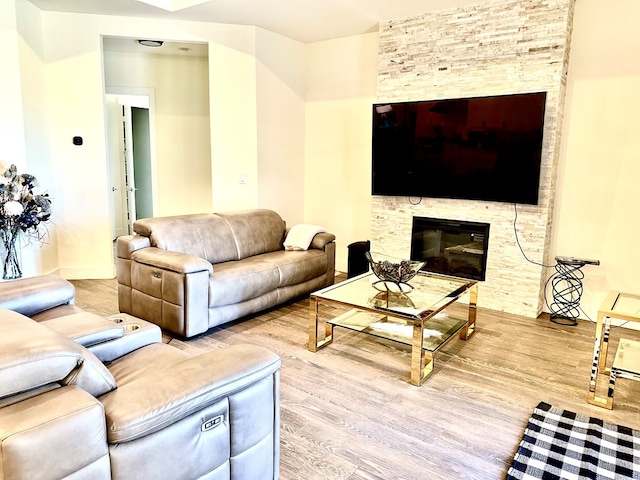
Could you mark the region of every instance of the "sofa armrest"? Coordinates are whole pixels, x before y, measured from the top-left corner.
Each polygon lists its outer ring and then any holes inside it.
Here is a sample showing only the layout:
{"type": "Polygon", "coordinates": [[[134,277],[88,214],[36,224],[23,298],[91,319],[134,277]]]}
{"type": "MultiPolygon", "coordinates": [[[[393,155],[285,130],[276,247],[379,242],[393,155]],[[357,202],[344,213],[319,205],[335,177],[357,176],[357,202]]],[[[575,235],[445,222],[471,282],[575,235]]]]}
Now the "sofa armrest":
{"type": "MultiPolygon", "coordinates": [[[[162,429],[210,405],[235,393],[246,389],[257,382],[276,373],[280,367],[281,361],[279,356],[263,348],[249,345],[235,345],[196,356],[165,369],[157,371],[126,384],[100,398],[107,418],[108,441],[112,444],[131,441],[162,429]]],[[[255,399],[255,405],[261,399],[255,399]]]]}
{"type": "Polygon", "coordinates": [[[53,275],[44,275],[20,279],[2,283],[0,287],[0,308],[5,308],[29,316],[62,305],[74,303],[75,293],[75,288],[72,283],[60,277],[53,275]]]}
{"type": "Polygon", "coordinates": [[[327,244],[335,241],[335,235],[327,232],[323,232],[315,235],[311,243],[309,248],[318,249],[323,250],[327,244]]]}
{"type": "Polygon", "coordinates": [[[213,274],[213,267],[211,263],[199,257],[182,253],[170,251],[154,247],[150,247],[133,252],[131,256],[134,261],[150,266],[185,274],[207,271],[213,274]]]}

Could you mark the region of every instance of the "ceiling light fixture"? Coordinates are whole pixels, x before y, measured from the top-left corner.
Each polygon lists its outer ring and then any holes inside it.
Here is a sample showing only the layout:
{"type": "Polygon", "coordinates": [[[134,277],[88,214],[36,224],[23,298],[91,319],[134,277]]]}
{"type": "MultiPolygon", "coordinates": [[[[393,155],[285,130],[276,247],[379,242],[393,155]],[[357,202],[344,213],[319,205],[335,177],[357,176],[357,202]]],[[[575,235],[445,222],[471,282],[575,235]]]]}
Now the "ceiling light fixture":
{"type": "Polygon", "coordinates": [[[141,39],[137,42],[141,45],[148,47],[158,47],[162,46],[164,42],[163,41],[155,40],[151,40],[141,39]]]}

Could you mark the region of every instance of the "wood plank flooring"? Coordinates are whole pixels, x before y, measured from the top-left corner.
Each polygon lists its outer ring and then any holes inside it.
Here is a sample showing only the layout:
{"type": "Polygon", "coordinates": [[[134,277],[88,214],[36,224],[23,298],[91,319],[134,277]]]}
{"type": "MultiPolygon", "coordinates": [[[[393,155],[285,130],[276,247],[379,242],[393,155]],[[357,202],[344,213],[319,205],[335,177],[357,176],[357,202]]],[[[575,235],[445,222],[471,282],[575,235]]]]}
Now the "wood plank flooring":
{"type": "MultiPolygon", "coordinates": [[[[308,352],[309,302],[307,298],[214,330],[190,340],[165,337],[175,347],[194,353],[241,343],[264,346],[282,356],[281,383],[281,480],[343,479],[356,480],[421,479],[503,479],[533,408],[541,401],[579,413],[640,429],[640,382],[619,380],[613,411],[589,405],[586,401],[590,372],[595,324],[580,320],[577,326],[561,326],[550,322],[547,315],[531,319],[478,308],[477,334],[468,341],[453,340],[437,355],[434,373],[420,388],[408,384],[410,353],[408,347],[337,328],[334,343],[316,353],[308,352]]],[[[115,280],[75,280],[78,305],[104,315],[118,313],[115,280]]],[[[611,356],[620,336],[640,341],[640,332],[615,327],[612,331],[611,356]]]]}

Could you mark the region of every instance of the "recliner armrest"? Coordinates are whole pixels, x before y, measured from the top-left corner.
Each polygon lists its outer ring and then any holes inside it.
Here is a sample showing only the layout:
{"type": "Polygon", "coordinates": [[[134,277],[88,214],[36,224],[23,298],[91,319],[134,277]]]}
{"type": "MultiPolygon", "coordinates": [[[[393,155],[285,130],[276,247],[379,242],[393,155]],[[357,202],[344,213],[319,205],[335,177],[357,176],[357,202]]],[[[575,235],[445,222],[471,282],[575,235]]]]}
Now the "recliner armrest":
{"type": "Polygon", "coordinates": [[[149,247],[133,252],[131,258],[136,262],[142,263],[150,266],[185,274],[207,271],[211,274],[213,270],[212,264],[202,258],[182,253],[170,251],[154,247],[149,247]]]}
{"type": "Polygon", "coordinates": [[[5,308],[29,316],[62,305],[74,303],[75,295],[75,288],[72,283],[60,277],[53,275],[44,275],[3,282],[0,286],[0,308],[5,308]]]}
{"type": "Polygon", "coordinates": [[[1,478],[110,478],[110,467],[103,409],[99,401],[83,390],[74,386],[58,388],[0,409],[0,463],[2,467],[1,478]]]}
{"type": "Polygon", "coordinates": [[[150,241],[148,237],[137,235],[125,235],[117,238],[116,247],[117,258],[130,259],[133,252],[141,249],[150,247],[150,241]]]}
{"type": "Polygon", "coordinates": [[[326,245],[331,242],[335,241],[335,235],[327,232],[323,232],[315,235],[311,243],[309,248],[318,249],[323,250],[326,245]]]}
{"type": "Polygon", "coordinates": [[[280,367],[281,361],[279,356],[265,349],[249,345],[235,345],[196,356],[165,369],[157,371],[126,384],[100,398],[105,410],[107,421],[108,440],[111,444],[131,441],[162,429],[206,407],[231,394],[242,390],[256,382],[275,373],[280,367]]]}

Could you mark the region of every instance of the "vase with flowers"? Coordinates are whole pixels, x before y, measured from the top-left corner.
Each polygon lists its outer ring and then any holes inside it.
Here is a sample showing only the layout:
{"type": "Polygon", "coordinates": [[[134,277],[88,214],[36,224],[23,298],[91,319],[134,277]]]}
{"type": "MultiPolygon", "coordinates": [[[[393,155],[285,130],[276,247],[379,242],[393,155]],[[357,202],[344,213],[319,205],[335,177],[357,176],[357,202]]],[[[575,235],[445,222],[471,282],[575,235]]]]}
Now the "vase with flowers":
{"type": "Polygon", "coordinates": [[[25,237],[29,241],[34,240],[44,243],[46,232],[42,231],[41,224],[50,220],[51,212],[51,202],[48,194],[35,194],[34,190],[38,185],[36,178],[32,175],[24,173],[19,174],[15,165],[11,165],[4,172],[0,178],[0,236],[2,251],[2,279],[13,279],[22,277],[22,271],[18,249],[21,237],[25,237]]]}

